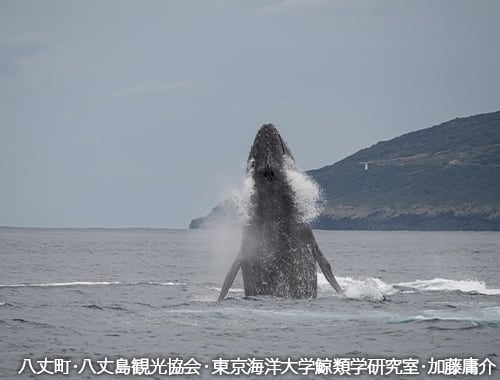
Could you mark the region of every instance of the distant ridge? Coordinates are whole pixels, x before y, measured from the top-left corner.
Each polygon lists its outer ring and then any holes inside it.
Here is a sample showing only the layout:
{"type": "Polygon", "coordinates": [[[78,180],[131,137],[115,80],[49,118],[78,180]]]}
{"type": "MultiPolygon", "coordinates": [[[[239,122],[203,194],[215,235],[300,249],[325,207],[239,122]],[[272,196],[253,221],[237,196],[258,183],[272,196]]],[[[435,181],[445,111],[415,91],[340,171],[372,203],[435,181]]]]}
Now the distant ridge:
{"type": "MultiPolygon", "coordinates": [[[[313,223],[313,227],[321,229],[407,230],[500,230],[500,111],[456,119],[428,128],[405,134],[388,141],[383,141],[360,151],[334,164],[306,172],[323,188],[327,203],[323,212],[313,223]]],[[[219,205],[206,217],[193,220],[189,228],[211,227],[232,213],[223,205],[219,205]]]]}

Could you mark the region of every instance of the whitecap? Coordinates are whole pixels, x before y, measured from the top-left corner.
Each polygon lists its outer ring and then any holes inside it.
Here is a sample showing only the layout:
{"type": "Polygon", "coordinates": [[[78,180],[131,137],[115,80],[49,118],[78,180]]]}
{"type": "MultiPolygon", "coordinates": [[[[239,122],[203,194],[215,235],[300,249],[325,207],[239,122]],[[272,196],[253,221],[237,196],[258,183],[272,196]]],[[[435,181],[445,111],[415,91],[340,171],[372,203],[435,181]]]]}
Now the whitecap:
{"type": "Polygon", "coordinates": [[[468,308],[456,310],[436,310],[432,309],[426,310],[422,310],[419,314],[403,316],[398,318],[393,318],[392,323],[426,322],[463,322],[473,326],[486,325],[492,325],[497,326],[500,322],[500,306],[491,306],[493,307],[473,308],[468,308]]]}
{"type": "MultiPolygon", "coordinates": [[[[369,277],[358,278],[348,277],[337,277],[338,282],[348,298],[357,299],[365,299],[382,300],[386,296],[396,294],[403,294],[421,292],[446,292],[457,291],[465,293],[475,293],[485,295],[500,295],[500,289],[490,288],[486,286],[485,282],[471,279],[463,280],[457,280],[438,278],[427,280],[419,280],[390,284],[385,282],[379,278],[369,277]]],[[[322,273],[318,273],[318,286],[323,289],[331,289],[330,285],[322,273]]]]}
{"type": "Polygon", "coordinates": [[[167,286],[183,286],[187,285],[186,283],[178,282],[162,282],[164,283],[160,283],[160,285],[167,286]]]}
{"type": "Polygon", "coordinates": [[[392,285],[396,288],[403,289],[411,289],[421,291],[442,291],[446,292],[453,291],[459,291],[465,293],[477,293],[485,295],[500,295],[500,289],[488,289],[485,282],[472,279],[458,280],[439,278],[428,280],[417,280],[410,282],[403,282],[392,285]]]}
{"type": "Polygon", "coordinates": [[[125,286],[138,285],[149,285],[172,286],[184,286],[188,284],[181,282],[156,282],[152,281],[146,282],[133,282],[111,281],[75,281],[73,282],[64,282],[42,283],[29,283],[7,284],[0,284],[0,288],[11,288],[34,287],[48,288],[53,287],[70,287],[93,286],[98,286],[121,285],[125,286]]]}
{"type": "MultiPolygon", "coordinates": [[[[244,292],[244,289],[240,288],[231,288],[227,291],[235,293],[240,293],[244,292]]],[[[215,287],[209,287],[210,290],[213,290],[219,292],[221,291],[221,288],[215,287]]]]}
{"type": "Polygon", "coordinates": [[[74,282],[65,282],[43,283],[31,283],[9,284],[0,284],[0,288],[7,288],[30,287],[59,287],[80,286],[98,286],[113,285],[122,284],[122,282],[117,282],[99,281],[95,282],[87,281],[76,281],[74,282]]]}

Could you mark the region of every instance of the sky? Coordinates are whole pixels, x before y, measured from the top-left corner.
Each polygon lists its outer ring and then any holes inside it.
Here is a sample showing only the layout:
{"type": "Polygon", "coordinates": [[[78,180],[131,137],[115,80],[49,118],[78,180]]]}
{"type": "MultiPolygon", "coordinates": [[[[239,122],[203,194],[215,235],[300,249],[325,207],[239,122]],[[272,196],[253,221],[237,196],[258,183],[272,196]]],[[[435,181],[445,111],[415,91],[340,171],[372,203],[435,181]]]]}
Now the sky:
{"type": "Polygon", "coordinates": [[[206,214],[217,204],[228,187],[238,185],[244,174],[245,161],[258,128],[265,122],[274,123],[290,147],[300,168],[306,170],[326,166],[377,142],[463,116],[500,110],[500,1],[431,0],[413,1],[386,0],[344,1],[331,0],[83,1],[0,1],[0,226],[67,227],[150,227],[187,228],[190,219],[206,214]]]}

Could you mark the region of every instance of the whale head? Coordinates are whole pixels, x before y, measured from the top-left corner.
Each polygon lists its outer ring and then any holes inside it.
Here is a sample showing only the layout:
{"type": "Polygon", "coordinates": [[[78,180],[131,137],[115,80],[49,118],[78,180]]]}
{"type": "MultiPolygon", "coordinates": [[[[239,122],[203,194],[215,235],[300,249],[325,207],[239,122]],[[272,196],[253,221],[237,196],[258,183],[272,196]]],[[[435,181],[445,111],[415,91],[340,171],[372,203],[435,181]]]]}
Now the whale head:
{"type": "Polygon", "coordinates": [[[259,130],[256,136],[253,144],[251,148],[248,160],[248,170],[252,170],[252,175],[256,183],[266,184],[271,184],[277,182],[282,182],[285,178],[285,166],[294,162],[293,157],[289,148],[273,124],[264,124],[259,130]]]}

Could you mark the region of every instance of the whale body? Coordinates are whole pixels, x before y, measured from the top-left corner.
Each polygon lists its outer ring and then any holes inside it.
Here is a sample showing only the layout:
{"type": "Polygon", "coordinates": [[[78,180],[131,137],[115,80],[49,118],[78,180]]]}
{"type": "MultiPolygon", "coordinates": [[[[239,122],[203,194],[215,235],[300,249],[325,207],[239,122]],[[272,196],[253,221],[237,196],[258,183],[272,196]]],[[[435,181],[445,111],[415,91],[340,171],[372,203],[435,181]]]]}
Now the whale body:
{"type": "Polygon", "coordinates": [[[290,183],[287,172],[297,170],[291,151],[273,124],[264,124],[259,130],[250,151],[247,163],[247,174],[253,178],[254,190],[251,196],[248,223],[244,226],[240,250],[225,279],[219,297],[219,301],[224,299],[240,268],[242,269],[245,296],[257,296],[266,295],[296,299],[317,297],[317,264],[328,281],[337,292],[343,295],[343,291],[338,284],[330,266],[317,244],[309,223],[302,218],[295,192],[290,183]]]}

